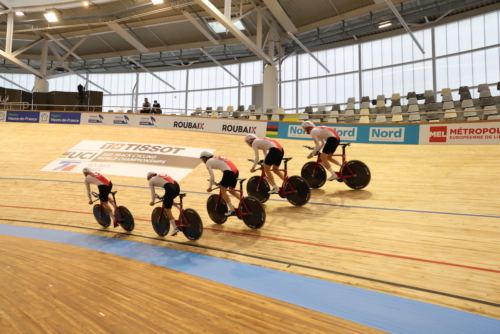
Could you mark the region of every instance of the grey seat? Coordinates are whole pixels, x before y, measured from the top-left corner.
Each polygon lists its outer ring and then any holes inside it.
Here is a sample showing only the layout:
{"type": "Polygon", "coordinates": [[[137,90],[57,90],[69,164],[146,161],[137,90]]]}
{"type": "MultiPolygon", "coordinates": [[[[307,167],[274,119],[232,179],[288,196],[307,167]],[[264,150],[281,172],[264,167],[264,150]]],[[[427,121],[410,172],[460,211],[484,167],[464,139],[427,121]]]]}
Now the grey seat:
{"type": "Polygon", "coordinates": [[[460,99],[461,101],[468,100],[472,100],[472,97],[470,91],[467,90],[467,91],[462,92],[460,95],[460,99]]]}
{"type": "Polygon", "coordinates": [[[427,112],[431,111],[435,111],[437,110],[436,105],[435,103],[430,103],[425,105],[425,111],[427,112]]]}
{"type": "Polygon", "coordinates": [[[437,102],[435,100],[435,96],[433,95],[429,95],[431,96],[426,96],[425,99],[425,104],[433,103],[437,102]]]}
{"type": "Polygon", "coordinates": [[[369,96],[364,96],[361,98],[361,102],[370,102],[370,100],[369,96]]]}
{"type": "Polygon", "coordinates": [[[313,114],[313,109],[310,105],[309,107],[306,107],[304,113],[311,114],[313,114]]]}
{"type": "Polygon", "coordinates": [[[349,99],[348,97],[347,103],[353,103],[354,105],[355,101],[355,98],[354,97],[350,97],[349,99]]]}
{"type": "Polygon", "coordinates": [[[467,86],[461,86],[459,89],[459,94],[461,94],[465,92],[469,92],[470,93],[469,87],[467,86]]]}
{"type": "Polygon", "coordinates": [[[414,98],[416,98],[416,93],[414,92],[408,92],[407,95],[407,99],[414,98]]]}
{"type": "Polygon", "coordinates": [[[424,94],[424,97],[434,96],[435,95],[433,90],[426,90],[424,94]]]}
{"type": "Polygon", "coordinates": [[[399,99],[394,99],[390,101],[392,101],[391,107],[392,106],[401,106],[401,100],[399,99]]]}
{"type": "Polygon", "coordinates": [[[484,90],[489,90],[489,86],[486,84],[479,84],[478,87],[478,92],[480,92],[484,90]]]}
{"type": "Polygon", "coordinates": [[[237,111],[243,112],[245,109],[244,110],[244,105],[240,105],[240,107],[239,105],[237,111]]]}
{"type": "Polygon", "coordinates": [[[413,105],[418,103],[417,100],[417,98],[415,97],[412,97],[408,98],[408,105],[413,105]]]}
{"type": "Polygon", "coordinates": [[[133,113],[133,110],[127,110],[127,113],[133,113]]]}
{"type": "Polygon", "coordinates": [[[452,101],[453,99],[451,94],[446,94],[442,96],[442,100],[443,102],[452,101]]]}
{"type": "Polygon", "coordinates": [[[233,118],[234,118],[236,119],[240,117],[240,111],[234,111],[232,114],[233,118]]]}
{"type": "Polygon", "coordinates": [[[379,107],[375,108],[375,110],[376,114],[385,114],[386,110],[385,107],[379,107]]]}
{"type": "Polygon", "coordinates": [[[481,107],[484,107],[494,105],[494,102],[493,97],[489,96],[491,97],[486,97],[480,98],[480,103],[481,107]]]}

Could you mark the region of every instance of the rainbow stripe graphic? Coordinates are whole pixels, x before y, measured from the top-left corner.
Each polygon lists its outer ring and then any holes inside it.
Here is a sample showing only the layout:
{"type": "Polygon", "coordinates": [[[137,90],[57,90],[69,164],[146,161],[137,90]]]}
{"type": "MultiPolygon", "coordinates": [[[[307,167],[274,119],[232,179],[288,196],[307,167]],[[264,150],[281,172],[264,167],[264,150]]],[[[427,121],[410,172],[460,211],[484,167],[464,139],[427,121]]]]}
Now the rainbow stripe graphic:
{"type": "Polygon", "coordinates": [[[278,127],[279,123],[277,122],[268,122],[267,124],[266,133],[266,137],[275,138],[279,137],[278,136],[278,127]]]}
{"type": "Polygon", "coordinates": [[[68,154],[69,156],[72,152],[70,151],[68,151],[64,153],[60,156],[58,157],[60,158],[64,158],[64,159],[68,157],[68,154]]]}

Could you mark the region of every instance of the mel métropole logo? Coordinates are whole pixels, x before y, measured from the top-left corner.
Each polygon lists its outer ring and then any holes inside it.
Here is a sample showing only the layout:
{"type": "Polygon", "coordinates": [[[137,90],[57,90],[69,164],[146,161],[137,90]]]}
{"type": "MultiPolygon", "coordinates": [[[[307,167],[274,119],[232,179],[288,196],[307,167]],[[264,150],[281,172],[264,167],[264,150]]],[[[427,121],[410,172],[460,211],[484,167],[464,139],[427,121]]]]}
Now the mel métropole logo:
{"type": "Polygon", "coordinates": [[[429,142],[447,142],[447,126],[431,126],[430,129],[430,133],[429,142]]]}

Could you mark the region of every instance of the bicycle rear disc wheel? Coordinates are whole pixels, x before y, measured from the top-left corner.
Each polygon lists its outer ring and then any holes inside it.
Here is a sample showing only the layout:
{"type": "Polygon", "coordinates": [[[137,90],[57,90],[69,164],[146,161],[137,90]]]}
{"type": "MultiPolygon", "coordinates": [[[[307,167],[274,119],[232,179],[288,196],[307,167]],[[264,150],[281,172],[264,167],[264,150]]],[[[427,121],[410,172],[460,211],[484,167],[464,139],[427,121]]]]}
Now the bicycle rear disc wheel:
{"type": "Polygon", "coordinates": [[[302,168],[301,172],[301,176],[305,179],[311,188],[319,188],[323,186],[326,182],[327,176],[325,169],[320,163],[316,167],[317,162],[311,161],[305,164],[302,168]]]}
{"type": "Polygon", "coordinates": [[[196,211],[192,209],[186,209],[180,219],[181,225],[188,225],[188,226],[180,228],[183,233],[187,239],[194,241],[200,239],[203,233],[203,228],[202,219],[196,211]]]}
{"type": "Polygon", "coordinates": [[[213,194],[208,198],[207,203],[207,210],[208,214],[212,221],[218,224],[224,224],[228,217],[224,214],[228,212],[228,208],[223,198],[217,195],[213,194]]]}
{"type": "Polygon", "coordinates": [[[169,221],[164,212],[161,218],[159,217],[161,209],[161,207],[156,207],[153,211],[151,216],[152,226],[154,230],[158,235],[163,237],[164,236],[168,234],[170,226],[169,221]]]}
{"type": "Polygon", "coordinates": [[[259,183],[260,177],[258,176],[252,176],[247,183],[247,194],[256,198],[262,203],[264,203],[269,199],[270,195],[269,193],[270,189],[269,183],[264,179],[263,178],[259,186],[259,183]]]}
{"type": "Polygon", "coordinates": [[[349,187],[357,190],[365,188],[369,183],[371,179],[371,174],[369,169],[366,164],[360,161],[356,160],[352,160],[343,165],[341,172],[341,176],[349,176],[353,174],[356,176],[351,177],[347,177],[343,179],[344,183],[349,187]]]}
{"type": "Polygon", "coordinates": [[[135,226],[135,222],[133,217],[131,213],[127,208],[123,206],[118,206],[118,210],[123,220],[119,221],[119,225],[125,230],[129,232],[133,231],[133,230],[135,226]]]}
{"type": "Polygon", "coordinates": [[[244,223],[249,227],[253,229],[258,229],[262,227],[265,223],[266,219],[266,215],[265,210],[261,202],[256,198],[252,196],[246,196],[244,200],[240,205],[239,209],[240,213],[250,213],[250,215],[245,215],[241,216],[244,223]]]}
{"type": "Polygon", "coordinates": [[[95,204],[93,208],[93,213],[96,220],[101,226],[106,228],[110,226],[111,221],[110,217],[108,213],[104,208],[103,206],[101,209],[101,205],[97,204],[95,204]]]}
{"type": "Polygon", "coordinates": [[[294,191],[293,193],[285,194],[288,201],[293,205],[300,206],[305,205],[309,201],[311,192],[308,184],[306,180],[301,177],[297,176],[291,176],[285,184],[284,188],[285,192],[294,191]]]}

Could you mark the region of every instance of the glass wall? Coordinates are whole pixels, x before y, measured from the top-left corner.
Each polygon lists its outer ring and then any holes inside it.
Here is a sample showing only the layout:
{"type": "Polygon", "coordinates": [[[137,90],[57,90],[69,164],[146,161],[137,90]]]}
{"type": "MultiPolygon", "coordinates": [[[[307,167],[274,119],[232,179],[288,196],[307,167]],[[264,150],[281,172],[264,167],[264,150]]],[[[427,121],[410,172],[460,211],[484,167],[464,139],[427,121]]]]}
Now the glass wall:
{"type": "MultiPolygon", "coordinates": [[[[434,27],[435,46],[432,42],[432,28],[416,31],[414,35],[425,50],[424,55],[408,34],[401,35],[312,53],[328,68],[329,72],[307,54],[291,55],[282,62],[280,76],[280,105],[288,112],[298,112],[311,105],[326,104],[345,104],[348,98],[354,97],[358,102],[363,95],[373,99],[382,94],[389,98],[394,92],[405,96],[409,92],[422,93],[426,90],[439,90],[451,87],[455,99],[458,99],[458,87],[463,86],[474,87],[482,83],[495,84],[500,81],[500,10],[482,15],[434,27]],[[434,47],[435,59],[432,58],[434,47]]],[[[152,103],[155,99],[165,108],[171,108],[178,113],[178,109],[212,108],[242,105],[246,107],[252,103],[253,86],[263,84],[263,61],[224,65],[239,81],[219,67],[190,68],[186,67],[178,70],[155,72],[159,77],[173,86],[175,90],[150,74],[145,72],[89,74],[89,79],[112,93],[104,95],[104,105],[125,108],[141,104],[146,96],[152,103]]],[[[76,91],[76,86],[86,81],[74,75],[50,79],[50,90],[76,91]]],[[[34,86],[34,77],[26,74],[2,74],[7,78],[30,90],[34,86]]],[[[15,88],[12,84],[0,78],[0,86],[15,88]]],[[[89,83],[89,90],[102,90],[89,83]]],[[[478,97],[477,89],[471,89],[474,98],[478,97]]]]}
{"type": "Polygon", "coordinates": [[[7,73],[0,73],[1,77],[0,78],[0,87],[12,89],[22,89],[8,81],[9,80],[17,84],[27,91],[32,91],[36,77],[30,74],[7,73]]]}

